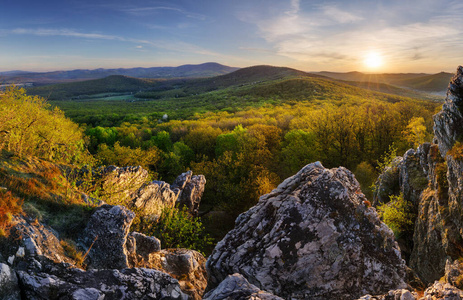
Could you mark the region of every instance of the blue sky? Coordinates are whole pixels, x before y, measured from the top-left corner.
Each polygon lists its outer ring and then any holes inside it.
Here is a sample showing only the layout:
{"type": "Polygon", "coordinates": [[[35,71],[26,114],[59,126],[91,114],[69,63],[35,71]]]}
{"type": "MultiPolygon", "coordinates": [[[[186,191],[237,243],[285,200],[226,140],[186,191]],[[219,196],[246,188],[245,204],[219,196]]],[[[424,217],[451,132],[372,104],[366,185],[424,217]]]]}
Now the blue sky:
{"type": "Polygon", "coordinates": [[[313,71],[422,72],[454,71],[459,64],[463,64],[463,1],[443,0],[351,0],[335,0],[331,1],[313,0],[178,0],[167,1],[145,0],[32,0],[0,0],[0,71],[13,70],[26,70],[41,71],[86,68],[176,66],[214,61],[227,65],[241,67],[263,64],[293,67],[305,71],[313,71]],[[366,64],[365,59],[372,53],[382,61],[378,65],[366,64]]]}

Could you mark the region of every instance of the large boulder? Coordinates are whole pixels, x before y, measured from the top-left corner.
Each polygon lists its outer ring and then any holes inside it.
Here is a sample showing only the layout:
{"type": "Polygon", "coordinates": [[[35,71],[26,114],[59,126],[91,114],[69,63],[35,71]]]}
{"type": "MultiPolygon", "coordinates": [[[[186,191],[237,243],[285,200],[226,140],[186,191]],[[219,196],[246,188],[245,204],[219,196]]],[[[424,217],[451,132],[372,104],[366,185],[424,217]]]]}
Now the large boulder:
{"type": "Polygon", "coordinates": [[[261,290],[254,285],[250,284],[242,275],[238,274],[230,275],[223,281],[214,290],[210,291],[204,296],[203,300],[226,300],[231,299],[254,300],[282,300],[284,299],[269,293],[261,290]]]}
{"type": "Polygon", "coordinates": [[[235,228],[226,235],[217,245],[206,264],[210,278],[210,288],[215,287],[230,274],[240,273],[251,283],[262,289],[284,298],[299,299],[351,299],[367,294],[381,294],[393,289],[404,288],[405,264],[392,232],[379,218],[374,208],[370,207],[352,173],[343,167],[327,170],[318,162],[307,165],[295,175],[287,179],[270,193],[261,197],[258,204],[237,218],[235,228]]]}
{"type": "Polygon", "coordinates": [[[447,95],[441,111],[434,116],[434,135],[438,145],[442,157],[445,157],[447,153],[457,141],[463,140],[463,114],[462,116],[463,108],[463,67],[459,66],[455,75],[451,80],[447,91],[447,95]]]}
{"type": "Polygon", "coordinates": [[[90,260],[88,267],[95,269],[121,269],[129,267],[128,254],[126,247],[127,236],[135,214],[131,211],[122,206],[113,206],[105,204],[99,207],[91,217],[85,229],[82,234],[81,241],[82,246],[88,251],[88,256],[90,260]]]}

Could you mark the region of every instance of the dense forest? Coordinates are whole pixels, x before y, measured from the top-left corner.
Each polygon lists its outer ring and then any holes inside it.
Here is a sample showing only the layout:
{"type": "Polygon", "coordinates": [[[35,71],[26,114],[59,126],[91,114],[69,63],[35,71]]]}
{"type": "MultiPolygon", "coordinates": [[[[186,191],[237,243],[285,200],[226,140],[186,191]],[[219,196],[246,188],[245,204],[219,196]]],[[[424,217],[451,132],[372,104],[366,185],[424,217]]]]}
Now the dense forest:
{"type": "MultiPolygon", "coordinates": [[[[152,179],[170,182],[187,169],[206,176],[207,184],[200,207],[206,227],[216,221],[209,211],[226,212],[229,222],[223,221],[224,228],[209,226],[214,236],[218,238],[231,227],[236,216],[256,204],[260,196],[271,191],[284,179],[294,174],[307,163],[321,161],[325,167],[345,166],[354,172],[365,194],[371,199],[373,185],[381,165],[381,159],[391,151],[401,153],[429,139],[432,128],[432,116],[440,105],[439,103],[372,91],[316,77],[289,77],[285,73],[283,78],[271,77],[260,82],[239,80],[237,85],[226,84],[210,90],[209,84],[196,94],[178,93],[180,89],[145,92],[144,99],[123,95],[116,99],[109,97],[53,101],[48,104],[40,97],[27,96],[23,90],[11,89],[1,99],[25,99],[42,107],[59,121],[39,126],[40,117],[26,115],[16,118],[17,124],[10,124],[9,113],[1,113],[2,123],[9,128],[0,131],[9,133],[9,139],[2,139],[2,148],[67,163],[78,163],[92,166],[105,165],[129,166],[140,165],[150,171],[152,179]],[[24,127],[19,135],[12,135],[12,128],[18,129],[24,127]],[[80,125],[70,122],[57,107],[61,108],[65,114],[80,125]],[[131,100],[122,100],[126,96],[131,100]]],[[[25,108],[16,114],[32,111],[25,108]]],[[[185,84],[182,91],[191,87],[185,84]]],[[[76,85],[69,85],[74,90],[76,85]]]]}

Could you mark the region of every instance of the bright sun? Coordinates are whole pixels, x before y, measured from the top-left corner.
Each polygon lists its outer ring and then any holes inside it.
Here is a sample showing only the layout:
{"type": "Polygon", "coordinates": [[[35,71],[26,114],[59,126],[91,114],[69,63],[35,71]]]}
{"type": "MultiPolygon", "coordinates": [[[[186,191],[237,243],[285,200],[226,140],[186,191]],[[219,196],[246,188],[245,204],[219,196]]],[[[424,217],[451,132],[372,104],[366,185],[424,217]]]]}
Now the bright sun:
{"type": "Polygon", "coordinates": [[[369,68],[377,68],[382,66],[383,65],[383,61],[382,56],[375,52],[371,52],[369,53],[368,53],[364,60],[364,64],[369,68]]]}

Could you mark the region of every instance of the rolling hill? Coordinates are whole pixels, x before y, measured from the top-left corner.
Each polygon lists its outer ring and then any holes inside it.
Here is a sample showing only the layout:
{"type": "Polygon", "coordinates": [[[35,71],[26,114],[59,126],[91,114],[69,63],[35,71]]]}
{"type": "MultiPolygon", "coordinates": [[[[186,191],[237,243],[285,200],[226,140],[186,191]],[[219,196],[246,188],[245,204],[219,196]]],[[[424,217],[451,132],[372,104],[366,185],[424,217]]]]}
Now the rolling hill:
{"type": "Polygon", "coordinates": [[[441,72],[436,74],[405,79],[397,80],[391,82],[396,85],[405,87],[417,90],[429,92],[445,92],[448,86],[450,80],[453,74],[444,72],[441,72]]]}
{"type": "Polygon", "coordinates": [[[383,84],[393,85],[397,87],[410,89],[412,90],[429,93],[442,93],[446,91],[449,81],[453,74],[444,72],[436,73],[438,74],[410,73],[386,74],[369,74],[358,72],[349,72],[345,73],[329,72],[324,71],[313,74],[320,75],[339,80],[346,81],[350,81],[368,83],[372,86],[379,86],[383,84]]]}

